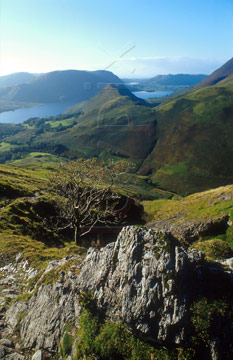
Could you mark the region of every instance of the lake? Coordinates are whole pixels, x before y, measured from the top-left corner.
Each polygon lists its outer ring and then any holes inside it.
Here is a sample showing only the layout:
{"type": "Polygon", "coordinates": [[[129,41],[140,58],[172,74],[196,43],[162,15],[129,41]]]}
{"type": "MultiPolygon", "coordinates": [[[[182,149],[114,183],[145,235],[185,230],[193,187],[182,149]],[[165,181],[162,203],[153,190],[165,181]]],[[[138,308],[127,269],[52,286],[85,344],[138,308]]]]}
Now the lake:
{"type": "Polygon", "coordinates": [[[137,91],[132,93],[134,94],[134,95],[140,98],[144,99],[155,98],[159,98],[170,95],[173,91],[156,91],[152,92],[144,91],[137,91]]]}
{"type": "MultiPolygon", "coordinates": [[[[50,103],[44,105],[25,108],[17,109],[13,111],[9,111],[0,113],[0,123],[13,123],[17,124],[21,123],[30,118],[37,117],[46,117],[59,115],[64,113],[66,109],[75,103],[50,103]]],[[[173,91],[156,91],[152,92],[142,91],[137,91],[132,93],[138,97],[143,99],[154,98],[160,98],[171,94],[173,91]]]]}
{"type": "Polygon", "coordinates": [[[17,109],[13,111],[9,111],[0,113],[0,123],[13,123],[17,124],[21,123],[30,118],[35,117],[42,117],[55,116],[61,114],[63,114],[66,109],[71,106],[75,104],[73,103],[51,103],[49,104],[48,104],[26,108],[17,109]]]}

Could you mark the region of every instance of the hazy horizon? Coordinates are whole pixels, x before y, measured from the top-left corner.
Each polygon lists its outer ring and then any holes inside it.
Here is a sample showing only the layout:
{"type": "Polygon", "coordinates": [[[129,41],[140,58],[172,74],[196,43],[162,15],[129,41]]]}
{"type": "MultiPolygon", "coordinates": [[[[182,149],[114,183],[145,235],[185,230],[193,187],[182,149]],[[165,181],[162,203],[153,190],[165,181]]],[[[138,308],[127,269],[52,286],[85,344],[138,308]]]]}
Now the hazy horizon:
{"type": "Polygon", "coordinates": [[[69,69],[84,70],[109,70],[122,78],[146,78],[166,74],[209,74],[223,64],[232,57],[233,49],[233,2],[229,0],[210,0],[202,1],[168,0],[164,2],[148,0],[143,3],[133,0],[115,2],[107,0],[100,0],[96,2],[89,0],[48,0],[0,0],[0,76],[18,72],[43,73],[52,71],[69,69]]]}
{"type": "MultiPolygon", "coordinates": [[[[92,70],[84,69],[78,69],[72,68],[74,69],[69,68],[71,69],[54,69],[47,72],[35,72],[31,73],[27,71],[18,71],[10,73],[4,74],[5,75],[0,75],[0,77],[3,77],[18,74],[22,73],[26,73],[34,75],[35,77],[44,75],[51,72],[66,71],[91,71],[89,72],[96,71],[102,71],[103,69],[92,70]]],[[[170,73],[159,73],[155,75],[147,76],[134,76],[131,74],[128,75],[130,76],[119,76],[119,78],[124,79],[136,79],[149,79],[152,77],[158,76],[163,75],[161,76],[172,75],[208,75],[211,73],[187,73],[189,72],[184,73],[180,72],[174,73],[168,72],[170,73]]],[[[103,70],[105,71],[109,71],[117,75],[116,73],[110,70],[103,70]]],[[[224,64],[220,64],[220,66],[222,65],[224,64]]]]}

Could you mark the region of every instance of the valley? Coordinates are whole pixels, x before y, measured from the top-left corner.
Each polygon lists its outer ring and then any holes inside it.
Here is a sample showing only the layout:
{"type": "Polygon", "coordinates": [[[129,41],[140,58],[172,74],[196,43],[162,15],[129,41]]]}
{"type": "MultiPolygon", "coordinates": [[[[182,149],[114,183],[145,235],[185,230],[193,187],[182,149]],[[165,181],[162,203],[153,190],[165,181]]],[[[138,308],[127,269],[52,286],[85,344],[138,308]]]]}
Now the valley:
{"type": "MultiPolygon", "coordinates": [[[[53,72],[32,78],[26,74],[27,83],[19,84],[18,76],[12,78],[12,83],[0,89],[0,100],[11,106],[14,102],[50,105],[53,100],[63,107],[65,99],[72,100],[68,108],[57,115],[32,116],[19,123],[0,123],[0,360],[79,360],[83,359],[118,360],[231,360],[232,354],[233,193],[233,58],[210,76],[188,77],[190,88],[186,86],[187,76],[170,76],[153,78],[134,92],[112,73],[107,71],[69,71],[53,72]],[[137,91],[156,90],[156,81],[164,86],[163,91],[186,90],[155,100],[148,100],[134,96],[137,91]],[[80,230],[88,234],[75,236],[81,217],[87,222],[80,230]]],[[[30,111],[25,108],[17,111],[30,111]]]]}
{"type": "Polygon", "coordinates": [[[135,170],[139,175],[147,176],[155,187],[183,195],[211,188],[233,183],[232,152],[232,122],[233,82],[230,75],[226,79],[218,82],[214,85],[197,89],[190,88],[189,93],[170,98],[163,97],[163,103],[154,105],[133,95],[122,83],[107,85],[89,100],[80,103],[67,109],[65,114],[42,118],[32,118],[19,125],[13,127],[7,124],[1,124],[2,131],[0,147],[0,162],[17,161],[18,166],[34,153],[49,154],[67,159],[84,158],[97,156],[104,159],[111,157],[117,159],[124,158],[135,163],[135,170]],[[11,135],[11,128],[15,130],[11,135]]]}

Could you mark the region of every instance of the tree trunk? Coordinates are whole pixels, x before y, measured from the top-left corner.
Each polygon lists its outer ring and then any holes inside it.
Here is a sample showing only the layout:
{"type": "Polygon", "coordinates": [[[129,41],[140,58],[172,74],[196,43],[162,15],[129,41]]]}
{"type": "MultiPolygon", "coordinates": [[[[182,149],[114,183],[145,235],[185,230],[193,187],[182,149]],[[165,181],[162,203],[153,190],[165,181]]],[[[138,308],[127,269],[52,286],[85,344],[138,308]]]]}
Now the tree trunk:
{"type": "Polygon", "coordinates": [[[77,244],[77,234],[78,230],[76,225],[74,228],[74,239],[76,246],[77,244]]]}
{"type": "Polygon", "coordinates": [[[75,226],[74,229],[74,240],[76,245],[78,245],[80,237],[80,228],[77,226],[75,226]]]}

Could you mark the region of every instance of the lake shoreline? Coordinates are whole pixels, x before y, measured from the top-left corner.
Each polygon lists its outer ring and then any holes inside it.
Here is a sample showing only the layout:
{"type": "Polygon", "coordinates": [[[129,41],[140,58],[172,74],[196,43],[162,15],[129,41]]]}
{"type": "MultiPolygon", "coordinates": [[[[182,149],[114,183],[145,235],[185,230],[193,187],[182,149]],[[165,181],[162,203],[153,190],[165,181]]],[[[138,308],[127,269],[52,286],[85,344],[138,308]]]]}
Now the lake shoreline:
{"type": "Polygon", "coordinates": [[[16,124],[20,124],[27,120],[31,118],[42,118],[54,116],[57,116],[64,113],[67,108],[74,105],[74,103],[50,103],[44,104],[40,103],[34,104],[23,104],[23,106],[16,108],[13,110],[9,109],[8,111],[0,112],[0,123],[5,123],[10,124],[12,123],[16,124]]]}
{"type": "Polygon", "coordinates": [[[0,101],[0,114],[11,111],[14,111],[20,109],[28,108],[32,107],[46,105],[43,103],[39,103],[19,102],[14,102],[0,101]]]}
{"type": "MultiPolygon", "coordinates": [[[[37,118],[43,118],[53,116],[57,116],[64,113],[66,109],[72,106],[78,104],[73,102],[63,103],[19,103],[15,102],[10,103],[0,102],[0,123],[4,123],[11,124],[11,123],[18,124],[22,123],[30,118],[36,117],[37,118]],[[5,106],[5,111],[1,111],[1,106],[5,106]]],[[[155,91],[151,92],[143,91],[136,91],[132,93],[139,98],[146,100],[152,98],[162,98],[170,95],[173,91],[166,91],[160,90],[162,91],[155,91]]]]}

